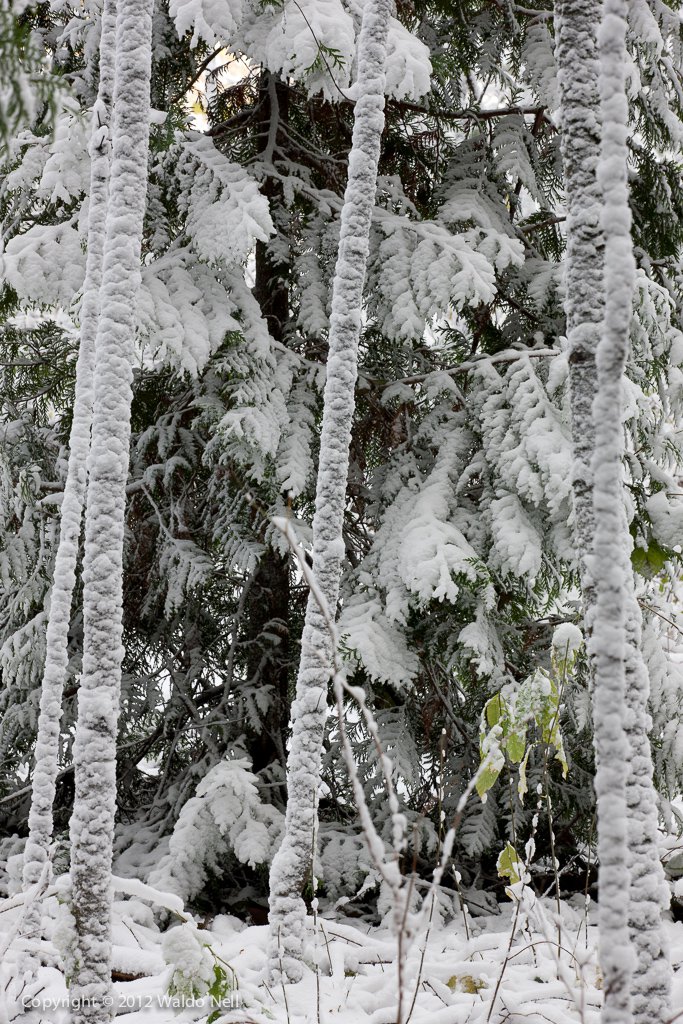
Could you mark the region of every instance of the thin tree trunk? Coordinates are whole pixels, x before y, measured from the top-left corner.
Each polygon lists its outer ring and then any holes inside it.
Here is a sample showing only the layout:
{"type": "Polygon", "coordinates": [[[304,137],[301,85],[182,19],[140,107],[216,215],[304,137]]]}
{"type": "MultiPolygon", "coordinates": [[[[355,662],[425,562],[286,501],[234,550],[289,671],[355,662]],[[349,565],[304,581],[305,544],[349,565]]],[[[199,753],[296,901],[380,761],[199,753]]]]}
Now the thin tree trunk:
{"type": "MultiPolygon", "coordinates": [[[[256,573],[250,583],[245,615],[248,677],[270,690],[270,703],[259,732],[250,736],[249,749],[255,774],[274,763],[285,769],[289,716],[289,678],[290,656],[289,630],[290,604],[289,559],[268,547],[262,554],[256,573]],[[263,637],[263,633],[277,631],[280,642],[275,644],[263,637]]],[[[266,242],[257,241],[255,248],[255,279],[253,291],[271,335],[278,343],[286,344],[290,309],[289,281],[291,270],[286,245],[284,255],[278,245],[272,251],[266,242]]],[[[289,86],[272,72],[264,69],[259,86],[259,157],[273,166],[279,159],[288,160],[288,142],[286,131],[289,113],[289,86]]],[[[277,212],[286,212],[285,225],[289,219],[281,178],[268,173],[267,167],[261,191],[268,200],[277,230],[284,230],[277,212]]],[[[286,794],[284,784],[278,791],[284,801],[286,794]]]]}
{"type": "MultiPolygon", "coordinates": [[[[68,665],[68,637],[87,476],[87,465],[93,404],[93,377],[97,324],[105,235],[110,160],[109,127],[114,77],[114,54],[116,23],[115,0],[105,0],[102,13],[99,58],[99,85],[97,99],[93,110],[90,149],[91,158],[86,267],[81,308],[79,350],[76,368],[75,393],[68,465],[60,516],[60,532],[51,591],[46,641],[46,654],[42,686],[29,819],[29,834],[25,850],[23,880],[25,889],[37,883],[49,853],[53,830],[53,808],[58,768],[61,706],[68,665]]],[[[27,911],[23,930],[27,937],[36,938],[40,927],[40,902],[36,901],[27,911]]]]}
{"type": "MultiPolygon", "coordinates": [[[[658,803],[653,781],[653,762],[648,732],[651,724],[648,709],[650,682],[648,670],[642,651],[642,615],[632,587],[628,595],[626,628],[629,643],[626,664],[626,715],[625,724],[630,750],[627,780],[627,798],[630,881],[629,898],[629,930],[636,960],[632,983],[632,1009],[635,1024],[663,1024],[671,1018],[672,969],[668,953],[662,913],[668,907],[670,898],[658,849],[658,803]]],[[[628,556],[631,538],[625,521],[624,530],[629,546],[625,548],[627,571],[632,575],[628,556]]]]}
{"type": "MultiPolygon", "coordinates": [[[[339,249],[333,286],[328,359],[313,530],[313,568],[321,591],[330,610],[335,611],[343,552],[342,529],[345,505],[363,291],[384,118],[384,97],[387,30],[392,7],[391,0],[367,0],[364,10],[358,50],[358,90],[347,185],[342,213],[339,249]]],[[[306,908],[301,895],[311,869],[316,820],[322,742],[327,714],[327,693],[332,671],[331,639],[323,616],[313,596],[309,594],[295,699],[292,709],[292,738],[288,764],[288,801],[283,842],[274,859],[270,876],[270,970],[274,976],[280,971],[292,981],[300,979],[306,908]]]]}
{"type": "Polygon", "coordinates": [[[626,626],[627,597],[632,581],[625,569],[623,554],[628,548],[628,533],[624,531],[623,432],[623,377],[628,348],[634,277],[626,171],[626,132],[628,109],[625,87],[626,50],[624,0],[606,0],[598,37],[602,131],[598,178],[603,204],[601,219],[605,242],[604,281],[604,321],[596,355],[597,385],[593,406],[594,450],[592,463],[595,528],[590,568],[595,586],[595,606],[587,610],[594,670],[594,722],[599,870],[599,954],[604,980],[603,1024],[631,1024],[631,977],[635,965],[628,927],[628,901],[623,895],[629,876],[626,789],[626,770],[630,753],[625,730],[624,704],[626,692],[625,666],[628,641],[626,626]]]}
{"type": "Polygon", "coordinates": [[[83,1004],[73,1011],[73,1024],[100,1024],[111,1019],[111,859],[116,800],[116,742],[122,659],[122,568],[125,498],[129,459],[132,364],[136,300],[140,277],[141,241],[146,194],[150,96],[152,0],[119,0],[116,30],[116,60],[112,164],[95,367],[95,395],[86,510],[84,573],[84,651],[74,752],[75,774],[75,802],[71,825],[72,847],[72,907],[77,933],[76,971],[71,994],[83,1004]]]}
{"type": "Polygon", "coordinates": [[[597,17],[595,0],[556,0],[557,65],[561,97],[561,144],[567,211],[567,246],[565,262],[565,304],[569,350],[569,370],[573,455],[574,532],[579,553],[582,589],[585,608],[592,607],[595,601],[595,588],[588,560],[594,533],[591,461],[594,447],[592,412],[596,386],[595,355],[599,341],[604,309],[603,282],[603,240],[600,222],[601,196],[597,179],[597,166],[601,140],[598,80],[599,74],[596,31],[597,17]]]}
{"type": "MultiPolygon", "coordinates": [[[[609,277],[603,282],[604,252],[600,219],[603,197],[597,175],[601,139],[599,73],[594,4],[587,0],[559,0],[557,7],[557,53],[562,103],[562,148],[568,209],[566,294],[567,330],[570,347],[570,395],[573,427],[575,532],[579,551],[583,596],[589,637],[596,600],[596,587],[589,557],[595,530],[592,485],[591,454],[596,440],[591,416],[597,385],[595,354],[605,313],[604,288],[610,289],[609,277]]],[[[652,779],[652,762],[647,730],[648,673],[641,651],[642,624],[628,555],[631,545],[622,496],[616,508],[620,513],[620,556],[625,584],[625,702],[629,712],[623,720],[629,748],[626,794],[628,814],[628,857],[630,888],[628,915],[629,934],[636,953],[636,964],[631,984],[633,1018],[639,1024],[665,1019],[668,1015],[671,972],[665,950],[661,912],[666,898],[662,868],[657,853],[657,804],[652,779]]],[[[620,299],[629,313],[633,285],[627,276],[620,299]]],[[[622,326],[622,369],[628,349],[628,323],[622,326]]],[[[611,170],[604,175],[604,189],[611,189],[611,170]]]]}
{"type": "Polygon", "coordinates": [[[258,731],[249,731],[249,750],[252,760],[253,771],[257,774],[272,765],[284,767],[286,760],[287,729],[289,713],[288,688],[289,666],[289,632],[288,627],[290,603],[289,560],[268,547],[262,554],[253,581],[250,585],[245,618],[247,622],[249,647],[247,661],[248,678],[269,689],[269,706],[258,731]],[[274,642],[267,634],[277,633],[279,642],[274,642]]]}

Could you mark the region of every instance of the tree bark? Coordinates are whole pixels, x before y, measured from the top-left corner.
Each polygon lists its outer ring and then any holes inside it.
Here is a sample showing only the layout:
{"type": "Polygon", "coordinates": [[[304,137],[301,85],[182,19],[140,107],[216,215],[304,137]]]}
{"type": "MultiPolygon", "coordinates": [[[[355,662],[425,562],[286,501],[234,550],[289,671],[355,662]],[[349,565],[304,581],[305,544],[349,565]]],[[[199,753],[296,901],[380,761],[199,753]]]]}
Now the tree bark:
{"type": "MultiPolygon", "coordinates": [[[[250,585],[246,614],[248,651],[247,676],[270,689],[271,701],[259,734],[251,735],[250,746],[253,768],[256,773],[275,763],[285,767],[289,711],[289,664],[290,654],[289,633],[290,597],[289,559],[268,548],[261,557],[255,576],[250,585]],[[279,643],[262,639],[265,630],[278,633],[279,643]]],[[[289,280],[291,269],[288,260],[274,253],[267,243],[256,241],[254,294],[272,337],[281,344],[286,343],[290,309],[289,280]]],[[[274,163],[281,156],[286,156],[287,141],[282,129],[288,122],[289,86],[270,71],[264,71],[260,84],[259,153],[266,163],[274,163]]],[[[262,191],[267,198],[279,233],[283,227],[277,223],[278,212],[285,212],[282,182],[266,169],[262,191]]]]}
{"type": "Polygon", "coordinates": [[[251,735],[250,745],[253,770],[256,774],[274,764],[285,766],[287,733],[289,716],[289,630],[288,625],[290,606],[289,560],[270,548],[262,554],[254,579],[251,583],[247,605],[248,640],[250,645],[247,658],[248,677],[269,688],[270,702],[259,732],[251,735]],[[277,635],[278,642],[263,636],[266,632],[277,635]]]}

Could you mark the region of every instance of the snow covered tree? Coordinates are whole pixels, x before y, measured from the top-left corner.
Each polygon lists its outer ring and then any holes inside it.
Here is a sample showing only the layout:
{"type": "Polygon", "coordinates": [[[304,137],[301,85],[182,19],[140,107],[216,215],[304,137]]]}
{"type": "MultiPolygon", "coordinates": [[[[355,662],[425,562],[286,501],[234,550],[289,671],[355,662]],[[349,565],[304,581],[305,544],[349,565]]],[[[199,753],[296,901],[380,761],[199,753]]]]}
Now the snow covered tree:
{"type": "MultiPolygon", "coordinates": [[[[115,856],[145,872],[162,864],[164,883],[202,910],[265,913],[268,871],[285,811],[284,758],[307,594],[271,518],[290,514],[310,551],[334,271],[353,122],[360,2],[295,3],[161,4],[154,14],[150,155],[134,360],[130,460],[124,539],[123,662],[117,753],[118,817],[115,856]],[[219,809],[240,806],[245,829],[228,827],[219,809]]],[[[384,132],[370,237],[341,550],[340,627],[349,677],[363,687],[395,769],[420,886],[433,867],[440,826],[437,806],[450,818],[480,761],[480,715],[493,696],[527,692],[537,671],[550,671],[555,627],[577,621],[577,545],[572,529],[572,445],[562,280],[565,235],[556,66],[548,7],[419,1],[390,19],[384,132]]],[[[0,595],[0,798],[8,832],[25,836],[28,810],[26,768],[33,756],[45,645],[46,595],[52,581],[65,479],[87,230],[88,136],[97,80],[98,5],[27,11],[78,105],[60,111],[55,128],[39,117],[11,138],[0,186],[1,292],[0,595]]],[[[678,107],[666,62],[679,63],[673,23],[660,54],[641,4],[630,22],[631,197],[637,270],[626,414],[629,520],[642,602],[667,616],[666,578],[675,572],[679,458],[671,421],[679,415],[681,186],[676,164],[678,107]]],[[[562,684],[561,723],[569,776],[533,742],[526,765],[528,788],[549,791],[553,821],[542,811],[536,837],[541,858],[531,874],[545,888],[552,826],[563,887],[585,889],[593,810],[590,704],[582,655],[562,684]]],[[[335,727],[323,736],[317,874],[321,907],[353,894],[368,914],[376,907],[376,886],[355,815],[335,727]]],[[[465,807],[453,850],[465,898],[488,902],[501,886],[495,862],[502,847],[532,832],[535,807],[517,796],[517,765],[506,765],[483,804],[473,795],[465,807]]],[[[681,680],[659,637],[665,621],[650,611],[645,624],[658,789],[664,802],[680,790],[681,680]]],[[[69,632],[55,811],[59,871],[65,868],[64,831],[73,800],[73,742],[83,643],[82,582],[78,575],[69,632]]],[[[350,714],[350,734],[374,822],[385,837],[391,828],[373,738],[350,714]]]]}
{"type": "MultiPolygon", "coordinates": [[[[630,875],[629,936],[636,952],[633,983],[619,974],[620,966],[614,966],[615,980],[607,991],[614,993],[616,1012],[606,1004],[606,1014],[626,1012],[619,1000],[632,995],[635,1021],[666,1018],[670,983],[661,914],[665,901],[657,844],[657,816],[647,724],[648,675],[641,648],[641,613],[635,597],[623,484],[618,478],[608,499],[602,496],[601,509],[621,520],[600,525],[594,505],[593,467],[597,465],[599,486],[609,485],[609,474],[596,461],[599,443],[609,445],[593,426],[593,414],[599,415],[606,388],[612,387],[615,406],[602,410],[602,422],[610,425],[614,450],[603,458],[612,458],[621,473],[621,431],[620,390],[629,347],[633,282],[629,291],[630,242],[622,243],[622,261],[614,257],[619,217],[601,218],[601,210],[617,208],[629,231],[628,197],[611,192],[626,175],[626,145],[609,152],[620,132],[608,119],[619,113],[627,126],[625,83],[613,82],[605,105],[608,155],[598,178],[601,131],[599,79],[594,11],[591,5],[567,2],[558,7],[558,58],[562,100],[563,153],[568,201],[566,309],[570,356],[570,388],[574,450],[574,512],[582,569],[582,588],[588,635],[600,621],[600,587],[592,572],[599,571],[604,582],[607,565],[620,558],[622,578],[614,577],[620,599],[612,593],[602,597],[603,610],[622,618],[622,649],[616,653],[622,675],[620,695],[601,694],[600,687],[620,679],[612,666],[598,666],[610,645],[601,631],[591,638],[598,763],[596,790],[608,793],[598,805],[598,831],[614,840],[619,833],[609,822],[601,821],[601,807],[622,814],[628,807],[627,852],[623,848],[612,865],[611,853],[601,855],[601,909],[604,902],[603,955],[608,957],[624,936],[609,937],[614,910],[617,929],[623,929],[623,875],[627,863],[630,875]],[[609,317],[615,317],[615,306],[624,320],[616,329],[621,354],[602,373],[602,396],[596,356],[604,318],[609,338],[609,317]],[[601,750],[605,726],[599,716],[620,708],[624,699],[631,715],[623,721],[622,750],[601,750]],[[628,766],[623,808],[614,804],[615,786],[623,782],[621,756],[628,766]],[[606,539],[612,546],[604,562],[600,546],[606,539]],[[618,278],[621,291],[613,292],[618,278]],[[619,764],[612,778],[606,777],[619,764]]],[[[609,12],[602,38],[604,44],[624,30],[609,12]]],[[[625,50],[611,54],[616,67],[626,60],[625,50]]],[[[610,733],[617,742],[619,722],[610,733]]]]}
{"type": "MultiPolygon", "coordinates": [[[[88,468],[83,577],[84,648],[74,749],[75,792],[71,831],[71,907],[75,923],[77,948],[72,989],[75,1001],[74,1020],[100,1022],[111,1020],[111,862],[116,800],[116,749],[122,657],[122,586],[124,515],[128,474],[135,301],[140,279],[141,244],[147,185],[147,159],[149,132],[152,14],[152,0],[117,0],[111,167],[99,299],[90,315],[97,323],[94,356],[92,432],[88,468]]],[[[74,429],[84,431],[78,443],[86,448],[90,417],[82,414],[74,429]]],[[[105,24],[102,31],[106,42],[113,42],[105,24]]],[[[98,261],[99,236],[95,239],[94,261],[98,261]]],[[[87,347],[81,358],[87,360],[90,354],[87,347]]]]}
{"type": "Polygon", "coordinates": [[[598,845],[600,864],[600,959],[605,980],[604,1022],[631,1021],[631,975],[636,965],[628,933],[628,902],[623,899],[623,884],[629,870],[625,766],[630,758],[624,719],[626,688],[625,673],[628,639],[626,624],[627,595],[632,584],[624,556],[627,539],[623,509],[623,375],[627,356],[635,271],[631,245],[627,185],[627,158],[626,135],[628,119],[625,80],[626,48],[626,4],[619,0],[607,0],[598,34],[600,66],[601,144],[598,178],[602,197],[601,223],[604,235],[604,321],[596,354],[597,384],[593,406],[594,449],[591,467],[595,531],[590,562],[595,581],[595,607],[589,611],[590,633],[589,643],[594,660],[594,711],[598,845]]]}
{"type": "Polygon", "coordinates": [[[44,34],[33,22],[27,9],[29,0],[3,0],[0,4],[0,104],[0,146],[5,147],[24,124],[47,114],[53,117],[64,95],[64,83],[51,73],[50,58],[44,46],[44,34]]]}
{"type": "MultiPolygon", "coordinates": [[[[114,56],[116,13],[111,4],[106,3],[102,11],[98,95],[93,111],[90,150],[91,161],[87,239],[87,259],[80,316],[79,347],[68,467],[60,513],[60,530],[47,616],[45,663],[41,692],[30,810],[28,822],[29,834],[25,850],[24,885],[29,887],[38,881],[49,853],[53,830],[53,806],[59,757],[59,740],[62,699],[68,664],[68,636],[83,513],[93,400],[93,376],[106,222],[110,153],[109,131],[114,73],[114,56]]],[[[40,904],[33,904],[25,921],[26,934],[30,935],[39,929],[40,904]]]]}
{"type": "Polygon", "coordinates": [[[270,876],[271,971],[297,981],[300,977],[306,909],[302,898],[303,886],[312,873],[322,746],[327,714],[328,691],[332,670],[332,637],[325,617],[337,604],[343,548],[343,521],[346,502],[351,430],[354,410],[358,347],[361,330],[364,285],[384,117],[385,68],[391,0],[369,0],[364,7],[358,46],[358,69],[354,122],[347,183],[341,215],[339,247],[333,284],[315,507],[312,554],[315,577],[327,609],[319,606],[319,594],[309,593],[301,651],[296,698],[292,707],[292,739],[287,771],[288,797],[283,840],[273,860],[270,876]]]}

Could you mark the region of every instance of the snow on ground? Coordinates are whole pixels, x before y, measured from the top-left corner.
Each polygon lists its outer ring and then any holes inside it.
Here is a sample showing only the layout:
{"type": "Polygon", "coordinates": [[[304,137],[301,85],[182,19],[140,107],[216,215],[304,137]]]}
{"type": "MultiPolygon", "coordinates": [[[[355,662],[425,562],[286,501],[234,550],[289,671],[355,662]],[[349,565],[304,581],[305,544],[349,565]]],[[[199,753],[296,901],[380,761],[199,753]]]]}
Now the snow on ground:
{"type": "MultiPolygon", "coordinates": [[[[207,929],[199,929],[191,918],[183,922],[176,915],[162,928],[150,902],[134,896],[114,903],[114,968],[118,974],[143,976],[114,983],[119,1016],[129,1024],[164,1024],[206,1020],[212,1012],[217,1024],[324,1024],[333,1020],[345,1024],[396,1024],[399,987],[397,939],[390,929],[322,915],[307,922],[305,979],[295,985],[265,984],[267,927],[248,926],[232,916],[218,915],[207,929]],[[219,1005],[211,1002],[205,991],[214,979],[216,966],[226,979],[219,1005]]],[[[499,914],[472,919],[468,915],[445,922],[422,920],[403,963],[401,1020],[407,1024],[592,1024],[599,1019],[601,979],[595,961],[596,929],[586,918],[583,896],[562,902],[559,918],[555,901],[535,898],[529,890],[515,886],[511,902],[501,905],[499,914]]],[[[18,977],[19,943],[13,940],[0,968],[0,1022],[20,1020],[30,1024],[68,1024],[67,991],[53,939],[58,939],[56,897],[46,900],[45,939],[41,948],[43,964],[33,985],[23,987],[18,977]]],[[[8,900],[0,909],[0,950],[12,937],[21,911],[8,900]]],[[[683,963],[683,923],[669,922],[667,926],[674,971],[683,963]]],[[[683,1008],[683,971],[674,978],[674,1015],[683,1008]]]]}

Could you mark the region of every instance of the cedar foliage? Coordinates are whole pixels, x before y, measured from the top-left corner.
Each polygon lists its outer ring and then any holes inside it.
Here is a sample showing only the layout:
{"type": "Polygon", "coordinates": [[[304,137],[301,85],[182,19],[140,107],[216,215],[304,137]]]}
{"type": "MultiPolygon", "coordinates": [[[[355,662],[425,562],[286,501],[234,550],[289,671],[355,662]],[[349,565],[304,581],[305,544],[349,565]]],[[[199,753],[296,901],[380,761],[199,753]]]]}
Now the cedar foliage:
{"type": "MultiPolygon", "coordinates": [[[[557,127],[552,27],[542,4],[426,0],[399,4],[398,17],[430,50],[433,78],[428,96],[389,95],[372,238],[348,489],[340,625],[349,672],[365,690],[396,770],[412,836],[406,867],[429,874],[440,831],[480,761],[480,718],[490,696],[549,666],[554,627],[580,620],[571,520],[567,381],[562,304],[563,186],[557,127]]],[[[305,542],[312,514],[331,284],[352,121],[347,65],[320,46],[308,73],[281,74],[213,40],[178,34],[165,4],[155,14],[152,106],[168,116],[152,130],[133,404],[124,583],[125,654],[118,754],[118,851],[149,867],[159,861],[177,824],[226,757],[252,766],[253,790],[241,776],[233,796],[255,821],[267,809],[268,842],[247,851],[203,816],[209,851],[184,892],[203,905],[245,906],[266,893],[267,864],[284,805],[284,752],[307,593],[270,519],[291,514],[305,542]]],[[[49,56],[51,77],[69,92],[71,106],[45,104],[8,123],[0,201],[4,250],[0,270],[0,672],[0,793],[4,834],[26,834],[26,776],[35,732],[45,621],[73,392],[87,117],[97,86],[95,9],[39,6],[21,15],[49,56]]],[[[657,778],[664,805],[680,784],[681,680],[674,658],[677,637],[662,617],[677,567],[679,435],[670,428],[681,401],[680,272],[683,208],[680,172],[679,28],[663,3],[650,5],[667,46],[659,52],[643,36],[644,1],[628,42],[641,78],[632,98],[631,194],[638,273],[632,337],[627,447],[633,560],[645,609],[657,778]]],[[[570,884],[583,886],[593,817],[589,700],[582,658],[564,683],[562,722],[570,773],[531,750],[527,786],[550,786],[557,847],[570,884]]],[[[464,890],[497,884],[495,862],[502,845],[528,835],[534,802],[517,797],[517,767],[507,764],[484,803],[469,799],[454,851],[464,890]]],[[[324,748],[320,871],[325,896],[353,895],[368,873],[334,726],[324,748]]],[[[64,830],[72,809],[72,750],[82,642],[79,582],[74,607],[55,821],[64,830]]],[[[353,716],[350,727],[369,801],[380,828],[386,816],[373,743],[353,716]]],[[[171,844],[165,879],[190,877],[171,844]]],[[[549,825],[542,817],[538,845],[547,840],[549,825]]]]}

